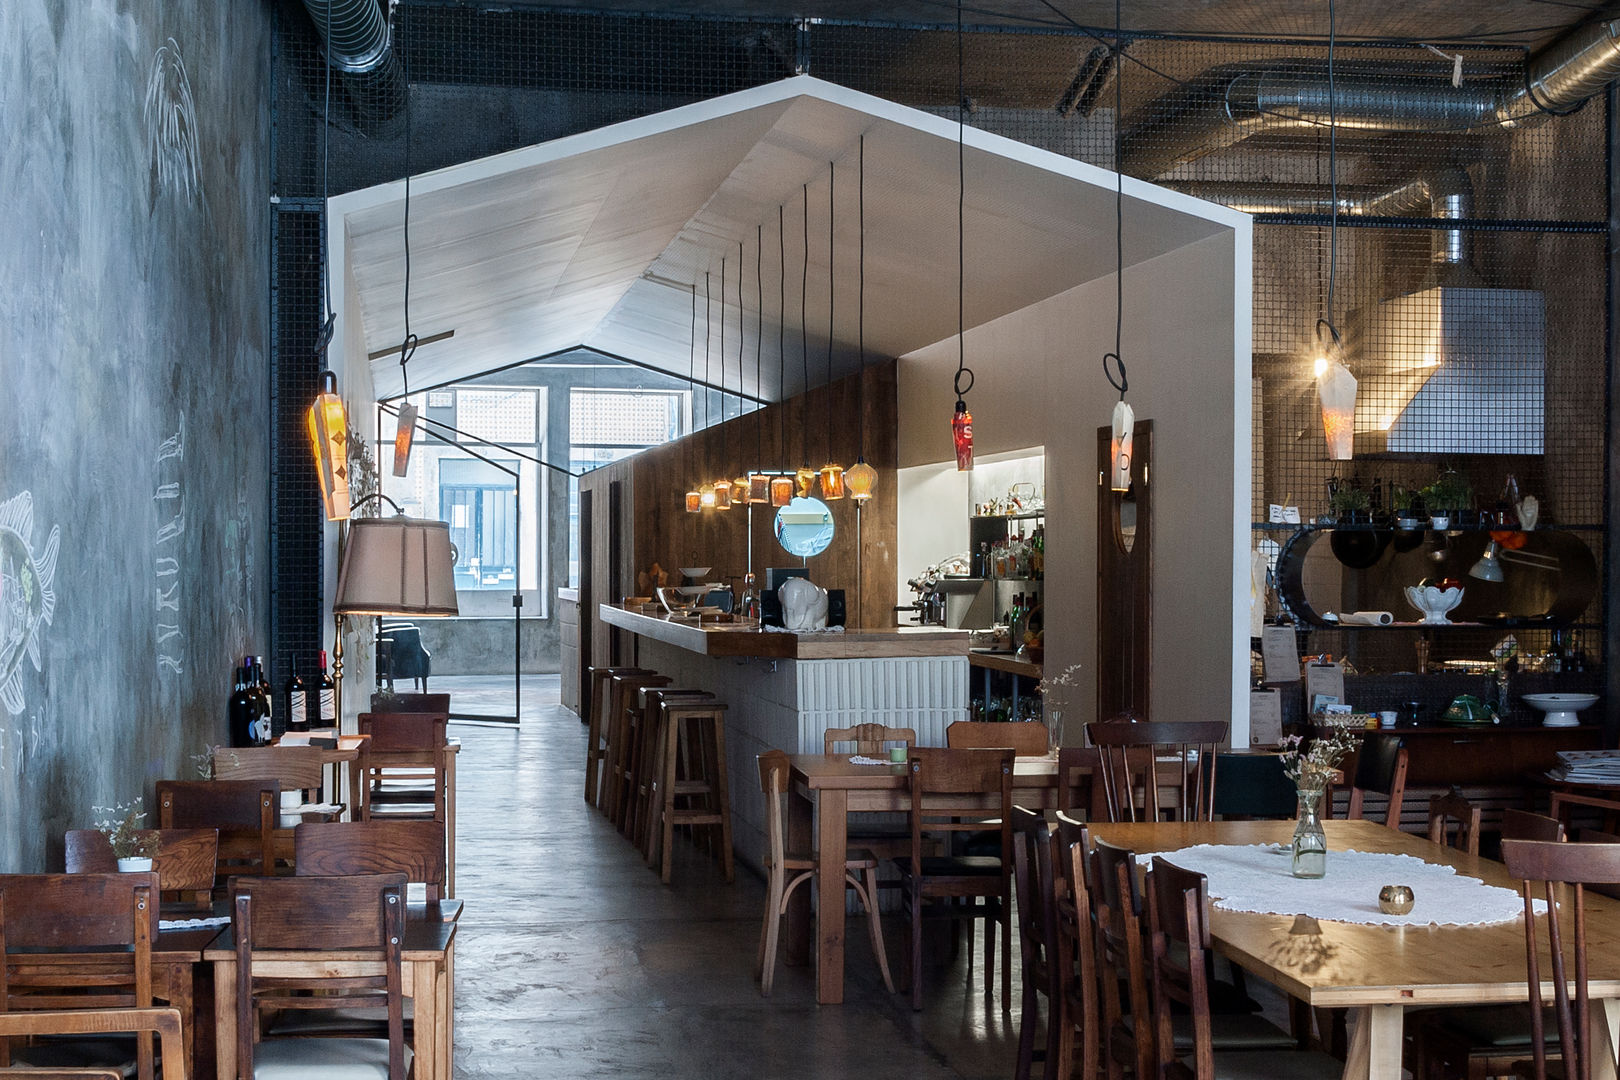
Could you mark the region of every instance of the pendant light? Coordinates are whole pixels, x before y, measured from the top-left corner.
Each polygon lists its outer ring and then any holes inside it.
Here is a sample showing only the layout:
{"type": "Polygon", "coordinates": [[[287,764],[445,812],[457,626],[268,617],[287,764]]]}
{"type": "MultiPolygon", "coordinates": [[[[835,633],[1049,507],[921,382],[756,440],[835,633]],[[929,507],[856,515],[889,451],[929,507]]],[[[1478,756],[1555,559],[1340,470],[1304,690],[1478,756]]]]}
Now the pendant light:
{"type": "MultiPolygon", "coordinates": [[[[726,457],[725,448],[727,435],[725,414],[726,400],[725,320],[724,314],[726,271],[726,260],[723,256],[720,289],[721,314],[719,335],[721,426],[722,443],[721,458],[723,463],[726,457]]],[[[732,503],[732,481],[722,472],[721,476],[714,484],[714,510],[719,511],[728,511],[732,503]]]]}
{"type": "Polygon", "coordinates": [[[1128,375],[1122,356],[1123,290],[1123,260],[1122,229],[1123,213],[1121,157],[1122,129],[1119,118],[1122,114],[1123,48],[1121,8],[1120,0],[1116,0],[1114,76],[1115,102],[1114,155],[1113,167],[1116,174],[1116,323],[1114,350],[1103,357],[1103,369],[1108,382],[1120,393],[1112,414],[1110,444],[1109,488],[1115,492],[1128,492],[1132,483],[1132,462],[1134,446],[1134,411],[1127,401],[1128,375]]]}
{"type": "Polygon", "coordinates": [[[818,473],[808,465],[808,379],[807,298],[809,229],[808,224],[808,183],[803,185],[803,257],[801,277],[801,350],[802,372],[800,422],[801,444],[801,465],[795,472],[795,484],[798,497],[808,498],[814,486],[818,473]]]}
{"type": "MultiPolygon", "coordinates": [[[[710,329],[711,295],[710,291],[711,275],[705,272],[705,295],[704,310],[705,332],[705,376],[702,384],[704,399],[704,431],[709,427],[710,375],[710,329]]],[[[701,509],[713,509],[716,504],[716,494],[714,485],[706,480],[699,488],[701,509]]]]}
{"type": "MultiPolygon", "coordinates": [[[[742,290],[745,273],[744,245],[740,240],[738,246],[739,251],[737,289],[739,322],[738,339],[739,361],[738,395],[738,420],[742,414],[745,337],[744,314],[742,290]]],[[[732,498],[735,505],[748,506],[752,501],[752,491],[749,478],[746,472],[732,480],[732,498]]]]}
{"type": "Polygon", "coordinates": [[[867,500],[872,498],[877,480],[876,470],[865,461],[864,454],[864,375],[866,366],[864,344],[864,133],[859,141],[858,174],[858,356],[857,391],[858,457],[856,463],[843,475],[849,496],[859,508],[867,500]]]}
{"type": "MultiPolygon", "coordinates": [[[[689,385],[695,384],[695,343],[697,312],[695,282],[691,287],[691,318],[689,336],[689,385]]],[[[701,493],[695,486],[685,491],[684,504],[686,512],[696,514],[702,511],[701,493]]],[[[693,445],[695,441],[694,433],[689,429],[687,437],[687,472],[692,475],[693,445]]]]}
{"type": "Polygon", "coordinates": [[[832,450],[833,422],[832,417],[833,353],[834,337],[835,267],[834,250],[835,228],[835,162],[829,162],[828,281],[828,313],[827,376],[824,388],[825,411],[827,418],[827,460],[820,470],[821,498],[826,501],[842,500],[845,496],[844,469],[834,461],[832,450]]]}
{"type": "Polygon", "coordinates": [[[1328,66],[1330,223],[1330,243],[1328,281],[1325,316],[1317,320],[1316,331],[1318,354],[1315,364],[1315,373],[1329,460],[1340,461],[1353,459],[1353,451],[1357,381],[1344,362],[1342,339],[1334,323],[1338,203],[1336,177],[1336,97],[1335,74],[1336,18],[1334,0],[1328,0],[1329,29],[1328,40],[1328,66]]]}
{"type": "Polygon", "coordinates": [[[965,258],[965,119],[967,104],[963,80],[964,65],[962,0],[958,0],[956,13],[957,23],[956,30],[959,122],[958,143],[958,170],[959,190],[957,222],[958,228],[958,365],[953,384],[957,398],[951,423],[952,436],[958,472],[972,471],[973,466],[973,445],[972,418],[965,401],[965,395],[973,386],[973,373],[965,364],[965,320],[964,297],[965,258]]]}
{"type": "MultiPolygon", "coordinates": [[[[787,461],[786,404],[783,398],[785,385],[785,207],[779,204],[779,255],[778,382],[777,386],[779,451],[783,462],[787,461]]],[[[788,506],[793,498],[794,488],[794,476],[780,475],[772,478],[769,488],[771,507],[779,508],[788,506]]]]}
{"type": "Polygon", "coordinates": [[[756,466],[748,473],[749,500],[751,504],[765,505],[770,502],[770,477],[759,468],[764,461],[763,442],[763,420],[757,413],[762,409],[763,393],[761,387],[763,336],[763,224],[756,226],[756,376],[755,385],[756,407],[756,466]]]}

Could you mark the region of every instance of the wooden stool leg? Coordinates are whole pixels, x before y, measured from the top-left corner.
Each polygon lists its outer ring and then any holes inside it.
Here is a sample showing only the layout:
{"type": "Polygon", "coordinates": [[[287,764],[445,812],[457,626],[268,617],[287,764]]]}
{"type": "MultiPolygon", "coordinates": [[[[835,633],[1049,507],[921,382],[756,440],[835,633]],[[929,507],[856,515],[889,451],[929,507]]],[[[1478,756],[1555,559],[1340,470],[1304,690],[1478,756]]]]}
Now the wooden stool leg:
{"type": "Polygon", "coordinates": [[[667,794],[672,789],[667,777],[671,755],[668,751],[668,721],[661,708],[656,711],[654,727],[654,760],[651,775],[653,779],[653,790],[649,793],[648,819],[645,825],[644,857],[648,868],[658,864],[661,850],[661,841],[667,794]]]}
{"type": "Polygon", "coordinates": [[[678,715],[666,715],[665,767],[663,778],[664,792],[660,814],[661,837],[660,876],[663,883],[667,885],[671,881],[676,778],[677,750],[680,740],[682,727],[678,715]]]}
{"type": "Polygon", "coordinates": [[[709,779],[709,787],[714,804],[713,811],[719,815],[721,856],[725,879],[728,884],[735,881],[734,852],[732,842],[731,819],[729,809],[728,774],[723,714],[716,712],[712,716],[709,726],[712,732],[713,762],[714,767],[709,779]]]}

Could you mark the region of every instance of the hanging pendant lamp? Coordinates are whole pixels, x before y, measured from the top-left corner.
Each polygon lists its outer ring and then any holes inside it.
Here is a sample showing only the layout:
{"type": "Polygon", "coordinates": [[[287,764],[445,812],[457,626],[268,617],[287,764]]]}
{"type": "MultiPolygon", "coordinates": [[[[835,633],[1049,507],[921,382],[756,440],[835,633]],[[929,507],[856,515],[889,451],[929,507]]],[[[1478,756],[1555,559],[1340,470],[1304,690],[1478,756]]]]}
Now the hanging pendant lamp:
{"type": "MultiPolygon", "coordinates": [[[[720,290],[721,314],[719,339],[721,411],[722,462],[725,458],[726,440],[727,436],[725,411],[726,405],[725,319],[724,314],[726,274],[726,259],[722,257],[721,285],[720,290]]],[[[714,508],[717,511],[729,511],[733,501],[733,482],[723,473],[713,486],[715,495],[714,508]]]]}
{"type": "MultiPolygon", "coordinates": [[[[1103,357],[1103,370],[1108,381],[1120,394],[1112,413],[1110,443],[1109,488],[1116,493],[1128,492],[1132,485],[1132,466],[1134,451],[1134,410],[1126,400],[1128,377],[1122,353],[1123,297],[1123,176],[1121,169],[1121,126],[1115,125],[1113,168],[1116,174],[1116,329],[1114,350],[1103,357]]],[[[1123,47],[1121,4],[1116,0],[1114,59],[1115,117],[1122,114],[1123,47]]]]}
{"type": "Polygon", "coordinates": [[[761,386],[763,341],[763,224],[756,225],[756,367],[755,394],[756,466],[747,475],[750,504],[765,505],[770,502],[770,477],[760,469],[764,460],[763,437],[763,421],[759,413],[763,408],[764,394],[761,386]]]}
{"type": "Polygon", "coordinates": [[[809,249],[808,202],[808,183],[803,185],[804,208],[803,213],[803,259],[801,275],[801,359],[803,376],[801,386],[801,445],[802,463],[795,473],[795,482],[798,498],[808,498],[813,489],[818,473],[808,465],[808,424],[807,420],[809,380],[807,325],[807,292],[809,249]]]}
{"type": "MultiPolygon", "coordinates": [[[[695,284],[691,285],[691,318],[689,336],[689,386],[695,382],[695,343],[697,310],[695,284]]],[[[691,487],[684,494],[684,507],[686,512],[694,514],[701,513],[702,507],[701,494],[697,487],[691,487]]],[[[687,469],[690,474],[692,462],[692,442],[695,436],[689,425],[687,436],[687,469]]]]}
{"type": "Polygon", "coordinates": [[[965,119],[967,104],[963,80],[963,38],[962,1],[958,0],[956,13],[957,81],[959,117],[958,140],[958,170],[959,190],[957,221],[958,235],[958,365],[953,385],[957,398],[951,423],[951,428],[957,471],[964,472],[973,470],[973,439],[972,418],[965,401],[965,395],[973,386],[973,373],[965,364],[965,303],[964,290],[965,268],[965,119]]]}
{"type": "Polygon", "coordinates": [[[856,463],[846,471],[843,477],[849,496],[858,506],[873,497],[878,477],[875,469],[866,462],[864,455],[864,377],[866,364],[864,340],[864,133],[859,141],[858,174],[858,354],[857,391],[858,457],[856,463]]]}
{"type": "Polygon", "coordinates": [[[321,391],[307,412],[307,429],[315,459],[326,518],[330,521],[348,520],[350,514],[350,494],[348,476],[348,454],[349,428],[343,401],[337,394],[336,374],[329,370],[321,371],[321,391]]]}
{"type": "Polygon", "coordinates": [[[1357,381],[1344,362],[1343,342],[1333,321],[1336,277],[1337,219],[1339,215],[1336,176],[1336,96],[1335,73],[1336,17],[1334,0],[1328,0],[1329,27],[1328,40],[1328,64],[1330,227],[1329,268],[1325,316],[1317,320],[1318,355],[1314,365],[1328,459],[1338,461],[1351,460],[1353,456],[1357,381]]]}
{"type": "Polygon", "coordinates": [[[835,205],[835,188],[836,162],[829,162],[828,278],[828,312],[827,375],[824,387],[824,400],[827,419],[827,460],[819,472],[822,499],[826,501],[842,500],[845,496],[844,469],[833,460],[832,448],[833,421],[832,416],[833,352],[835,329],[834,311],[835,297],[835,267],[834,244],[836,226],[835,205]]]}

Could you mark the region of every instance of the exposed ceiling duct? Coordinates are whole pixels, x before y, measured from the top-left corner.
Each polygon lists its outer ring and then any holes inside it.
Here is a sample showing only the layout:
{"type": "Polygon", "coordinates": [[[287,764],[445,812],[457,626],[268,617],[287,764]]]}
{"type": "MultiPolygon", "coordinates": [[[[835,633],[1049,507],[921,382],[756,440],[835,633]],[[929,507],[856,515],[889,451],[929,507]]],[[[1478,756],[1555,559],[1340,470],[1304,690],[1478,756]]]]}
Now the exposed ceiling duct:
{"type": "MultiPolygon", "coordinates": [[[[1454,87],[1449,78],[1392,77],[1370,71],[1336,71],[1331,106],[1339,130],[1374,132],[1484,132],[1525,126],[1573,110],[1620,75],[1620,20],[1608,19],[1573,30],[1530,58],[1523,76],[1476,79],[1454,87]]],[[[1250,65],[1225,65],[1213,68],[1151,103],[1130,121],[1123,138],[1125,172],[1150,178],[1264,132],[1325,130],[1330,120],[1330,94],[1325,65],[1314,60],[1292,59],[1257,67],[1250,65]]]]}
{"type": "Polygon", "coordinates": [[[374,129],[396,116],[404,102],[405,87],[399,63],[391,44],[390,27],[384,10],[377,0],[304,0],[304,5],[322,39],[323,54],[342,79],[357,124],[363,129],[374,129]]]}

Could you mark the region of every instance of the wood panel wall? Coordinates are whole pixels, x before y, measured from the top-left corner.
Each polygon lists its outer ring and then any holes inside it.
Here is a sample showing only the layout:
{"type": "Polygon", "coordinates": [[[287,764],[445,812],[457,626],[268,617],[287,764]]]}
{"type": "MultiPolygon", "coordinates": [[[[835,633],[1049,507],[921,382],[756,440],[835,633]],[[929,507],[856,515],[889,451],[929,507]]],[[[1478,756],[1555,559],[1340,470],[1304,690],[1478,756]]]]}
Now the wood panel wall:
{"type": "MultiPolygon", "coordinates": [[[[844,379],[591,472],[580,479],[581,489],[595,492],[596,525],[586,543],[592,547],[592,591],[596,602],[622,599],[623,591],[634,590],[638,573],[656,562],[670,573],[670,584],[679,584],[679,566],[712,566],[710,580],[740,583],[748,564],[748,541],[752,532],[754,568],[762,580],[767,566],[799,566],[774,540],[774,509],[756,506],[750,531],[747,508],[691,515],[684,511],[684,492],[691,486],[726,475],[735,478],[762,461],[766,469],[793,469],[805,461],[817,469],[830,456],[847,468],[855,462],[861,444],[856,402],[865,405],[865,458],[879,473],[875,495],[860,512],[858,540],[855,503],[847,499],[830,503],[837,530],[831,547],[806,563],[816,584],[846,590],[850,624],[868,627],[894,626],[893,598],[896,594],[896,515],[897,405],[895,364],[887,361],[844,379]],[[612,592],[608,568],[614,527],[620,534],[619,594],[612,592]],[[609,484],[621,484],[620,514],[603,516],[609,484]]],[[[606,646],[608,628],[596,628],[595,639],[606,646]]]]}

